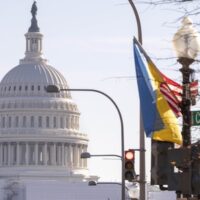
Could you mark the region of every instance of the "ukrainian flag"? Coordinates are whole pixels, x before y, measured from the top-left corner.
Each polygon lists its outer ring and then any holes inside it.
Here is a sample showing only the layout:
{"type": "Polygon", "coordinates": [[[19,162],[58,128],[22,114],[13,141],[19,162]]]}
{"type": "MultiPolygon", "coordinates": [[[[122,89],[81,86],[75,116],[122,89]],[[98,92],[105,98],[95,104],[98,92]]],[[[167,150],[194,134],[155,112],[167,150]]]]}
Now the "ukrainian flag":
{"type": "Polygon", "coordinates": [[[152,137],[152,139],[160,141],[164,141],[176,143],[180,145],[182,144],[182,137],[178,123],[178,121],[174,113],[171,109],[168,103],[160,91],[160,84],[164,82],[163,75],[162,77],[161,73],[153,63],[149,57],[142,48],[138,42],[134,37],[134,52],[135,64],[137,79],[140,100],[140,104],[142,115],[144,127],[147,137],[152,137]]]}

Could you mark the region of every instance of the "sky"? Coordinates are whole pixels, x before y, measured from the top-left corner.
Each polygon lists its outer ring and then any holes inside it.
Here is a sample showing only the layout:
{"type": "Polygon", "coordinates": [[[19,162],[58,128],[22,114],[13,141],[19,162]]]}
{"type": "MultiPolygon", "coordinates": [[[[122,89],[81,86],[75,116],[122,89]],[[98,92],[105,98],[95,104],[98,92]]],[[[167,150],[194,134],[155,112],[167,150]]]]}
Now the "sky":
{"type": "MultiPolygon", "coordinates": [[[[87,0],[83,1],[61,0],[56,1],[42,0],[37,0],[38,11],[37,18],[41,33],[44,35],[43,44],[43,54],[50,64],[63,74],[67,81],[70,88],[88,88],[101,90],[112,97],[117,104],[122,114],[124,126],[125,149],[134,148],[139,148],[139,103],[132,47],[132,40],[133,36],[137,36],[137,28],[133,12],[127,0],[87,0]]],[[[143,46],[155,62],[160,70],[175,80],[181,80],[181,75],[178,71],[179,67],[176,61],[171,42],[173,35],[177,30],[180,25],[180,19],[183,15],[182,11],[179,7],[190,7],[189,3],[180,6],[176,5],[158,6],[148,5],[135,0],[141,20],[143,36],[143,46]]],[[[88,151],[92,154],[121,154],[121,137],[119,117],[113,104],[107,99],[99,94],[91,93],[77,93],[73,92],[72,97],[77,104],[81,114],[81,130],[88,134],[89,140],[88,151]]],[[[0,36],[1,40],[0,55],[1,55],[0,66],[0,79],[2,79],[6,73],[19,63],[19,59],[24,58],[25,46],[25,39],[24,35],[27,31],[30,25],[31,15],[30,11],[33,0],[20,0],[16,1],[8,0],[1,2],[1,16],[0,20],[1,28],[0,36]]],[[[94,158],[88,159],[88,166],[91,175],[95,175],[99,176],[101,181],[120,181],[121,177],[121,161],[115,158],[94,158]]],[[[146,139],[146,174],[148,181],[150,176],[150,139],[146,139]]],[[[136,152],[136,173],[139,174],[139,154],[136,152]]]]}

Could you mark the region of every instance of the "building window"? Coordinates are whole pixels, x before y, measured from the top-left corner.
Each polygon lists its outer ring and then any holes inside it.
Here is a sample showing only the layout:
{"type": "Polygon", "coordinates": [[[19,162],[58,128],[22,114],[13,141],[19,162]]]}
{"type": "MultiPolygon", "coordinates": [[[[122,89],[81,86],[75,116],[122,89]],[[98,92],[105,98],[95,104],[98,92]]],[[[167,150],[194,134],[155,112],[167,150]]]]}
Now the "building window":
{"type": "Polygon", "coordinates": [[[42,116],[39,116],[38,121],[38,127],[40,127],[41,129],[42,125],[42,116]]]}
{"type": "Polygon", "coordinates": [[[34,116],[31,116],[31,127],[34,127],[34,116]]]}
{"type": "Polygon", "coordinates": [[[30,144],[29,147],[30,147],[29,150],[29,163],[33,165],[35,162],[35,148],[34,144],[30,144]]]}
{"type": "Polygon", "coordinates": [[[19,117],[17,115],[15,118],[15,127],[18,127],[19,125],[19,117]]]}
{"type": "Polygon", "coordinates": [[[3,158],[2,161],[3,159],[3,163],[5,166],[8,162],[8,145],[4,143],[3,146],[3,158]]]}
{"type": "Polygon", "coordinates": [[[22,90],[22,86],[19,86],[19,91],[21,91],[22,90]]]}
{"type": "Polygon", "coordinates": [[[40,91],[40,86],[38,86],[38,91],[40,91]]]}
{"type": "Polygon", "coordinates": [[[11,116],[9,116],[8,121],[8,127],[11,128],[11,116]]]}
{"type": "Polygon", "coordinates": [[[46,120],[46,127],[49,128],[49,117],[47,115],[46,120]]]}
{"type": "Polygon", "coordinates": [[[28,90],[28,86],[25,86],[25,90],[27,91],[28,90]]]}
{"type": "Polygon", "coordinates": [[[62,128],[64,128],[63,117],[61,117],[60,120],[60,128],[64,129],[62,128]]]}
{"type": "Polygon", "coordinates": [[[26,116],[23,116],[23,124],[22,122],[23,125],[21,126],[26,127],[26,116]]]}
{"type": "Polygon", "coordinates": [[[32,85],[31,88],[32,92],[34,89],[34,85],[32,85]]]}
{"type": "Polygon", "coordinates": [[[14,86],[14,92],[16,90],[16,86],[14,86]]]}
{"type": "Polygon", "coordinates": [[[2,120],[2,128],[5,128],[5,117],[3,117],[2,120]]]}
{"type": "Polygon", "coordinates": [[[56,124],[56,117],[54,117],[53,120],[53,126],[55,129],[57,125],[56,124]]]}
{"type": "Polygon", "coordinates": [[[12,150],[13,158],[12,163],[15,164],[17,163],[17,145],[15,142],[12,146],[12,150]]]}
{"type": "Polygon", "coordinates": [[[42,165],[43,163],[44,158],[43,151],[43,144],[39,144],[38,147],[38,164],[42,165]]]}
{"type": "Polygon", "coordinates": [[[25,164],[26,160],[26,145],[24,144],[20,144],[21,154],[21,158],[20,162],[21,164],[25,164]]]}

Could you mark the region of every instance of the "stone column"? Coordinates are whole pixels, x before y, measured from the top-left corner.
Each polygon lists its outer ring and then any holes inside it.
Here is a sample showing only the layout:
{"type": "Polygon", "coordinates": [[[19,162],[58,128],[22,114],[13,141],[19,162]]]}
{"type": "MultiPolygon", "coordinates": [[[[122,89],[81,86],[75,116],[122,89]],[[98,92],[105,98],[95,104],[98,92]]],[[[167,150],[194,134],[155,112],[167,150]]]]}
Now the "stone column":
{"type": "Polygon", "coordinates": [[[44,165],[47,165],[47,157],[48,159],[47,150],[47,144],[46,141],[43,147],[43,154],[44,158],[43,156],[44,160],[42,161],[44,161],[44,165]]]}
{"type": "Polygon", "coordinates": [[[8,166],[10,166],[11,162],[11,143],[8,143],[8,149],[7,153],[8,161],[8,166]]]}
{"type": "Polygon", "coordinates": [[[53,165],[56,165],[56,143],[54,143],[53,146],[53,152],[52,157],[53,165]]]}
{"type": "Polygon", "coordinates": [[[73,163],[74,167],[77,167],[77,145],[74,145],[73,148],[73,163]]]}
{"type": "MultiPolygon", "coordinates": [[[[82,159],[84,160],[83,163],[83,167],[86,168],[87,168],[87,159],[82,159]]],[[[87,152],[87,147],[88,146],[84,145],[83,150],[83,152],[87,152]]]]}
{"type": "Polygon", "coordinates": [[[61,157],[62,163],[61,163],[63,167],[65,164],[65,143],[62,143],[61,146],[61,150],[62,154],[61,157]]]}
{"type": "Polygon", "coordinates": [[[72,160],[73,156],[73,151],[72,144],[69,144],[68,149],[68,165],[71,169],[73,166],[73,158],[72,160]]]}
{"type": "Polygon", "coordinates": [[[80,145],[77,145],[77,166],[79,169],[81,161],[80,158],[81,151],[80,150],[80,145]]]}
{"type": "Polygon", "coordinates": [[[57,154],[58,158],[57,156],[58,163],[56,164],[61,165],[61,146],[62,145],[58,144],[57,149],[58,150],[57,154]]]}
{"type": "Polygon", "coordinates": [[[68,145],[65,144],[64,149],[65,153],[64,157],[65,156],[64,162],[65,164],[63,165],[68,166],[68,158],[69,150],[68,145]]]}
{"type": "MultiPolygon", "coordinates": [[[[83,163],[84,159],[80,158],[80,166],[79,164],[80,168],[83,168],[83,163]]],[[[79,151],[80,154],[79,154],[81,157],[81,154],[83,151],[83,145],[80,145],[80,153],[79,151]]]]}
{"type": "Polygon", "coordinates": [[[3,164],[3,146],[1,142],[0,144],[0,166],[4,165],[3,164]]]}
{"type": "Polygon", "coordinates": [[[35,146],[35,165],[38,165],[38,143],[36,141],[35,146]]]}
{"type": "Polygon", "coordinates": [[[20,164],[21,157],[20,150],[20,144],[21,143],[17,142],[17,163],[16,163],[18,167],[20,164]]]}
{"type": "Polygon", "coordinates": [[[27,141],[26,144],[26,155],[25,153],[26,157],[25,160],[26,158],[26,165],[29,165],[29,145],[27,141]]]}

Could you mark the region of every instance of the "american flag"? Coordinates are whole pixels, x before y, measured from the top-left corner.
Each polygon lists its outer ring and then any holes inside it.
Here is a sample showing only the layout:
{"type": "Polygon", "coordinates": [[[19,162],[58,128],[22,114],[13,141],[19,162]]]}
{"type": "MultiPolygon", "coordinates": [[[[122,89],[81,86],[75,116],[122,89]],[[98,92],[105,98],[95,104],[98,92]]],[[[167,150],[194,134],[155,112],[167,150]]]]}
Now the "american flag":
{"type": "MultiPolygon", "coordinates": [[[[164,82],[160,84],[160,91],[164,96],[168,103],[170,107],[173,111],[177,117],[181,116],[181,111],[180,104],[182,100],[182,92],[183,86],[178,83],[170,79],[163,74],[162,74],[164,81],[164,82]]],[[[190,90],[190,94],[192,98],[195,98],[198,94],[198,80],[191,82],[189,86],[190,90]]]]}

